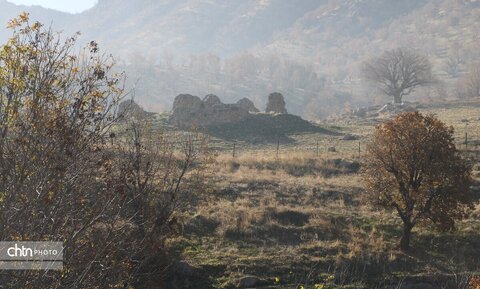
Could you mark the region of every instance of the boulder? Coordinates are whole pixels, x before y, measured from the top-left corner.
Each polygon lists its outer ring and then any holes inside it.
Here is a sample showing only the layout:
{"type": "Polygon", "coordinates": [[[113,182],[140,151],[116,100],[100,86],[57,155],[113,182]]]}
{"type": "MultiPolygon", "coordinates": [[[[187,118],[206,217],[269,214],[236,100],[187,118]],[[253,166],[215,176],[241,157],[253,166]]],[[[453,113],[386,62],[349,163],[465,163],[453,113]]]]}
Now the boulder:
{"type": "Polygon", "coordinates": [[[343,136],[342,140],[348,141],[352,141],[360,139],[359,138],[359,137],[354,135],[348,134],[347,134],[343,136]]]}
{"type": "Polygon", "coordinates": [[[255,107],[254,103],[249,99],[247,98],[243,98],[237,102],[236,105],[243,109],[244,109],[250,112],[259,112],[259,110],[255,107]]]}
{"type": "Polygon", "coordinates": [[[246,277],[242,277],[239,281],[238,288],[254,288],[261,285],[265,284],[265,281],[257,277],[253,276],[244,276],[246,277]]]}
{"type": "Polygon", "coordinates": [[[286,105],[283,95],[279,93],[273,93],[268,96],[268,101],[266,109],[267,114],[268,113],[287,114],[286,105]]]}
{"type": "Polygon", "coordinates": [[[336,168],[340,169],[345,173],[357,173],[360,169],[360,163],[356,161],[354,161],[352,162],[340,159],[334,159],[330,161],[329,162],[333,163],[336,168]]]}

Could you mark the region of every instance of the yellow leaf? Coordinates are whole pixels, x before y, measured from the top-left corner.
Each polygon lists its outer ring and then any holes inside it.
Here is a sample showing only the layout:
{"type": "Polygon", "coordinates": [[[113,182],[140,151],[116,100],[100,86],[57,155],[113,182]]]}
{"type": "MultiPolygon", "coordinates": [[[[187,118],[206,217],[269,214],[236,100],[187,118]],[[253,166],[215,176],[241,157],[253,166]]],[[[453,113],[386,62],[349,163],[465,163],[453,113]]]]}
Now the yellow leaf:
{"type": "Polygon", "coordinates": [[[29,13],[25,12],[22,12],[19,16],[20,20],[23,22],[27,22],[29,19],[29,13]]]}
{"type": "Polygon", "coordinates": [[[32,25],[31,29],[32,27],[32,30],[36,31],[37,30],[42,26],[42,24],[38,22],[36,22],[32,25]]]}
{"type": "Polygon", "coordinates": [[[17,19],[13,19],[9,21],[7,25],[8,30],[9,29],[13,29],[19,26],[20,26],[20,24],[17,19]]]}

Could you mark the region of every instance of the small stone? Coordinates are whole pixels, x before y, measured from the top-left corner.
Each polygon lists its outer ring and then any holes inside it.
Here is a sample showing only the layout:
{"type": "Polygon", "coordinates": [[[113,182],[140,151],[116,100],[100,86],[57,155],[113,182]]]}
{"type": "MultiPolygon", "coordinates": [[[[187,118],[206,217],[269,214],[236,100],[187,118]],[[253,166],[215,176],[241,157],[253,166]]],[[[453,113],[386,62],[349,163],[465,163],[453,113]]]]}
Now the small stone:
{"type": "Polygon", "coordinates": [[[348,134],[346,135],[341,139],[348,141],[358,140],[359,138],[359,137],[354,135],[348,134]]]}
{"type": "Polygon", "coordinates": [[[245,277],[244,277],[239,280],[239,284],[238,287],[241,288],[253,288],[257,286],[259,286],[263,283],[261,279],[257,277],[253,276],[247,276],[245,277]]]}

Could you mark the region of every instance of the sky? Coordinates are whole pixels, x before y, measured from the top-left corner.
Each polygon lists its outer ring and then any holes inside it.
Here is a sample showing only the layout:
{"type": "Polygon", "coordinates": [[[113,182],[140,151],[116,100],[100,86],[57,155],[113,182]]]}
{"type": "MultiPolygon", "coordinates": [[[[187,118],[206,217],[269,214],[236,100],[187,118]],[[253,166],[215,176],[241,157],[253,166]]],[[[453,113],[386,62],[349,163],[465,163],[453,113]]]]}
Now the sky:
{"type": "Polygon", "coordinates": [[[16,4],[29,5],[37,5],[65,12],[74,13],[78,13],[88,9],[92,7],[96,4],[97,0],[8,0],[8,1],[16,4]]]}

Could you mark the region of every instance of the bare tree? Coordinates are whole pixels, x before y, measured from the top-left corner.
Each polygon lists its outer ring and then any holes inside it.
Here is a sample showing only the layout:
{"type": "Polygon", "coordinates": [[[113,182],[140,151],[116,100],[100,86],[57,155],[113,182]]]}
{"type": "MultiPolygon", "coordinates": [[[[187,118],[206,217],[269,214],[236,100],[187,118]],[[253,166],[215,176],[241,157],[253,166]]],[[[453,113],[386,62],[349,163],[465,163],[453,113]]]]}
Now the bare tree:
{"type": "Polygon", "coordinates": [[[394,50],[385,52],[384,54],[365,63],[362,69],[366,79],[376,84],[381,91],[388,96],[392,97],[395,104],[402,104],[403,97],[412,93],[418,87],[428,85],[433,81],[432,70],[432,66],[427,57],[413,50],[403,48],[399,48],[394,50]]]}
{"type": "Polygon", "coordinates": [[[455,78],[459,76],[461,66],[463,63],[463,59],[457,54],[452,54],[446,61],[444,69],[446,73],[447,72],[450,77],[455,78]]]}
{"type": "Polygon", "coordinates": [[[167,137],[160,132],[148,134],[149,128],[117,122],[118,102],[124,98],[124,74],[115,72],[113,59],[100,53],[98,45],[93,41],[76,54],[76,36],[64,40],[56,33],[38,23],[30,23],[27,12],[9,22],[14,36],[0,48],[0,240],[64,241],[63,271],[22,271],[0,272],[0,284],[7,288],[127,288],[131,285],[137,288],[166,288],[157,284],[163,280],[160,276],[169,265],[164,255],[163,242],[173,234],[180,212],[201,189],[206,154],[205,141],[194,135],[167,137]]]}
{"type": "Polygon", "coordinates": [[[472,98],[480,96],[480,63],[476,63],[471,65],[470,64],[467,74],[460,79],[458,81],[455,88],[455,93],[458,98],[472,98]]]}

